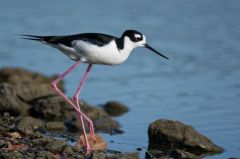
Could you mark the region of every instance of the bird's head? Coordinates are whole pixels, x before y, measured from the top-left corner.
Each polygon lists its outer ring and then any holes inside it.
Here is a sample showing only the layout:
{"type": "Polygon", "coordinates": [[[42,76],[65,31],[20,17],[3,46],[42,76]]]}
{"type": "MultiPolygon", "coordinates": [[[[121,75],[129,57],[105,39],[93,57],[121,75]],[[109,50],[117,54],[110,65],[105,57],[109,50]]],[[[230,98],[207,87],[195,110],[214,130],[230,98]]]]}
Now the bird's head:
{"type": "Polygon", "coordinates": [[[130,45],[130,47],[134,48],[132,49],[139,47],[143,47],[147,48],[157,54],[167,59],[169,58],[165,56],[157,51],[151,47],[146,43],[146,37],[141,33],[135,30],[127,30],[123,33],[122,37],[124,40],[124,45],[130,45]]]}

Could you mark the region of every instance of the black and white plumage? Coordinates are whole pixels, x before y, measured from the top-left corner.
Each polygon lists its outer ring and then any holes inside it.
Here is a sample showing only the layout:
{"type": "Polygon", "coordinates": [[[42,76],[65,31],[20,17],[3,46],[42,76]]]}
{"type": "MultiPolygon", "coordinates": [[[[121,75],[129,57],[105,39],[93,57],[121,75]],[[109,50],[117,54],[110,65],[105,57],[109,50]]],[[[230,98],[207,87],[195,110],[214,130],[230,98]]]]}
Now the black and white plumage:
{"type": "Polygon", "coordinates": [[[85,33],[72,35],[62,36],[47,36],[25,35],[24,39],[35,40],[51,46],[60,50],[65,54],[71,59],[76,61],[80,60],[81,62],[95,64],[115,65],[123,63],[128,57],[133,49],[139,47],[145,47],[151,50],[161,56],[167,59],[167,57],[158,52],[152,48],[147,44],[146,45],[146,40],[145,36],[141,33],[135,30],[126,30],[120,38],[115,37],[113,36],[100,33],[85,33]]]}
{"type": "MultiPolygon", "coordinates": [[[[114,65],[120,64],[126,60],[134,48],[140,47],[144,47],[149,49],[159,55],[167,59],[167,57],[158,52],[147,44],[145,36],[141,33],[137,31],[133,30],[126,30],[120,38],[104,34],[98,33],[86,33],[73,35],[63,36],[43,36],[29,35],[25,35],[24,39],[39,41],[45,44],[47,44],[62,51],[65,54],[71,59],[77,61],[63,73],[59,75],[57,79],[53,81],[51,85],[53,89],[57,93],[69,104],[75,109],[79,117],[83,133],[84,143],[83,145],[86,150],[86,153],[90,152],[94,150],[91,144],[102,145],[106,144],[97,140],[94,131],[93,121],[86,116],[80,109],[79,100],[78,98],[82,87],[91,69],[93,64],[97,64],[114,65]],[[77,66],[83,62],[89,64],[78,87],[71,101],[58,87],[57,84],[62,80],[77,66]],[[90,138],[87,137],[84,121],[88,123],[90,138]],[[93,140],[93,142],[89,142],[89,140],[93,140]]],[[[105,149],[105,147],[101,147],[97,146],[98,149],[105,149]]],[[[80,140],[78,143],[82,142],[80,136],[80,140]]]]}

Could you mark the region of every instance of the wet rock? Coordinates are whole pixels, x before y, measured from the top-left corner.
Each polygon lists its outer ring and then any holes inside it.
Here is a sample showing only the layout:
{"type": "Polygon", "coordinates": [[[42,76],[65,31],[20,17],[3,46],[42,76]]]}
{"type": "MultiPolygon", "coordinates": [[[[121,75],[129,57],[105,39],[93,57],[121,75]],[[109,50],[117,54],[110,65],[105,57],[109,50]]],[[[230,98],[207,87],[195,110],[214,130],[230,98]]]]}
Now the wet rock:
{"type": "Polygon", "coordinates": [[[117,134],[122,134],[123,132],[120,128],[120,124],[116,121],[108,117],[105,118],[96,120],[94,120],[94,124],[96,131],[99,131],[104,133],[108,133],[112,135],[117,134]]]}
{"type": "MultiPolygon", "coordinates": [[[[66,142],[54,139],[50,137],[46,137],[42,136],[41,138],[36,138],[33,136],[30,137],[29,135],[23,133],[21,137],[22,138],[16,138],[14,141],[11,137],[10,139],[3,136],[2,137],[2,133],[0,133],[0,143],[4,142],[3,143],[3,147],[1,147],[0,152],[0,158],[11,158],[9,159],[16,158],[40,158],[38,159],[47,158],[51,159],[54,158],[61,158],[56,156],[60,156],[64,158],[68,158],[68,156],[71,156],[72,151],[70,146],[65,146],[66,142]]],[[[76,153],[78,152],[73,152],[76,153]]]]}
{"type": "Polygon", "coordinates": [[[0,71],[0,83],[7,82],[12,84],[27,83],[50,83],[54,78],[55,80],[56,76],[50,77],[45,76],[39,73],[32,72],[22,68],[15,68],[5,67],[7,68],[2,68],[0,71]]]}
{"type": "Polygon", "coordinates": [[[136,152],[132,152],[128,153],[123,153],[118,156],[120,157],[116,157],[114,158],[125,159],[140,159],[139,154],[136,152]]]}
{"type": "Polygon", "coordinates": [[[16,121],[15,117],[11,116],[8,112],[5,112],[0,118],[0,131],[6,132],[14,128],[15,126],[16,121]]]}
{"type": "Polygon", "coordinates": [[[113,155],[114,154],[110,154],[105,157],[108,159],[140,159],[139,154],[136,152],[130,152],[126,153],[117,153],[113,155]]]}
{"type": "MultiPolygon", "coordinates": [[[[115,134],[121,132],[119,133],[123,132],[120,130],[120,124],[116,121],[111,118],[107,113],[100,108],[96,107],[94,107],[90,105],[84,101],[80,101],[80,107],[83,113],[86,114],[87,117],[92,120],[96,129],[96,131],[100,131],[106,133],[115,134]]],[[[73,110],[68,113],[66,121],[65,120],[66,125],[71,132],[80,131],[81,131],[81,126],[79,121],[79,117],[78,117],[76,112],[74,111],[72,107],[68,106],[70,107],[67,108],[73,110]]]]}
{"type": "Polygon", "coordinates": [[[16,151],[12,152],[4,151],[0,153],[0,158],[5,159],[19,159],[24,158],[23,154],[19,152],[16,151]]]}
{"type": "Polygon", "coordinates": [[[1,83],[0,86],[0,113],[7,112],[8,112],[13,115],[17,116],[21,113],[27,112],[26,111],[29,107],[30,106],[20,100],[16,92],[11,84],[5,83],[1,83]]]}
{"type": "Polygon", "coordinates": [[[81,110],[91,119],[94,120],[96,120],[108,117],[110,116],[104,111],[100,108],[92,106],[86,102],[82,100],[79,102],[81,110]]]}
{"type": "Polygon", "coordinates": [[[44,129],[44,124],[42,120],[34,118],[30,116],[26,116],[22,118],[19,122],[17,126],[18,128],[19,129],[27,133],[28,133],[32,134],[34,130],[40,129],[44,129]]]}
{"type": "Polygon", "coordinates": [[[53,153],[61,153],[64,149],[66,145],[67,145],[65,141],[62,141],[54,139],[52,140],[51,141],[47,143],[46,148],[47,150],[53,153]]]}
{"type": "Polygon", "coordinates": [[[204,157],[202,156],[197,156],[191,153],[187,152],[183,150],[175,149],[166,149],[162,151],[160,150],[153,149],[151,150],[146,151],[145,156],[146,159],[157,159],[155,158],[160,159],[199,159],[204,157]]]}
{"type": "Polygon", "coordinates": [[[14,85],[14,89],[16,90],[18,96],[23,100],[27,102],[29,102],[35,99],[41,98],[49,96],[53,96],[56,95],[56,92],[54,92],[50,85],[50,83],[39,83],[33,82],[31,83],[26,83],[22,84],[22,83],[14,85]]]}
{"type": "Polygon", "coordinates": [[[171,158],[164,152],[159,150],[153,149],[154,150],[150,150],[146,151],[145,156],[146,159],[153,159],[157,158],[158,159],[162,159],[167,158],[165,159],[169,158],[167,159],[173,159],[171,158]]]}
{"type": "Polygon", "coordinates": [[[45,137],[43,136],[41,137],[39,139],[39,137],[32,139],[31,142],[32,147],[38,147],[38,146],[42,147],[42,150],[47,147],[45,146],[50,142],[52,142],[53,138],[49,137],[45,137]]]}
{"type": "Polygon", "coordinates": [[[33,138],[43,138],[44,136],[44,134],[43,134],[38,131],[33,131],[35,132],[31,135],[35,137],[33,138]]]}
{"type": "Polygon", "coordinates": [[[119,132],[120,124],[116,121],[111,118],[107,113],[100,108],[91,106],[87,103],[84,101],[80,101],[80,106],[82,110],[89,118],[93,120],[93,122],[95,125],[97,131],[101,131],[107,133],[119,132]]]}
{"type": "MultiPolygon", "coordinates": [[[[76,131],[81,130],[80,123],[76,114],[75,110],[69,105],[60,97],[55,94],[50,87],[50,83],[53,79],[42,75],[38,73],[33,73],[29,71],[23,69],[13,68],[5,68],[0,70],[0,113],[7,112],[16,116],[20,116],[29,115],[35,118],[41,119],[44,121],[65,121],[67,127],[76,131]]],[[[100,108],[94,107],[83,101],[80,101],[80,106],[82,111],[86,114],[88,118],[92,119],[95,125],[97,131],[114,134],[123,132],[119,129],[120,124],[114,120],[104,111],[100,108]]],[[[59,124],[60,127],[57,128],[58,125],[53,125],[52,123],[48,123],[47,126],[50,129],[63,129],[63,125],[59,124]]],[[[108,105],[114,105],[120,107],[120,103],[109,102],[108,105]]],[[[26,128],[27,124],[23,125],[24,120],[20,120],[20,126],[26,128]]],[[[35,129],[30,129],[30,126],[28,126],[27,130],[31,131],[35,129]]],[[[33,120],[34,122],[37,120],[33,120]]]]}
{"type": "Polygon", "coordinates": [[[119,116],[129,111],[128,107],[119,102],[115,101],[110,101],[106,103],[103,107],[104,110],[111,116],[119,116]]]}
{"type": "MultiPolygon", "coordinates": [[[[61,140],[56,139],[53,137],[47,137],[43,135],[37,135],[37,137],[34,135],[29,135],[22,132],[21,133],[21,137],[12,139],[12,137],[9,142],[9,138],[5,136],[5,137],[1,135],[8,134],[10,133],[1,133],[1,130],[0,132],[0,147],[1,145],[0,154],[0,158],[18,159],[19,158],[35,158],[40,159],[44,158],[48,159],[57,158],[74,158],[83,159],[85,158],[82,149],[80,149],[74,146],[68,145],[68,142],[61,140]],[[8,146],[10,145],[11,147],[8,146]]],[[[111,151],[105,150],[107,151],[96,151],[92,154],[89,154],[89,158],[96,159],[139,159],[139,157],[138,153],[132,152],[134,153],[124,153],[111,151]]],[[[16,132],[16,133],[20,133],[21,132],[16,132]]]]}
{"type": "MultiPolygon", "coordinates": [[[[74,124],[79,128],[79,122],[74,109],[65,102],[62,98],[57,96],[55,92],[54,93],[50,87],[51,81],[57,77],[47,77],[38,73],[33,73],[24,69],[12,68],[5,68],[0,70],[0,116],[1,114],[0,123],[0,158],[35,158],[39,159],[46,158],[80,158],[84,159],[83,150],[69,145],[67,141],[78,138],[74,135],[69,139],[69,134],[64,137],[60,140],[55,139],[60,136],[59,132],[49,133],[47,132],[48,130],[59,131],[65,130],[64,119],[75,118],[74,124]],[[42,134],[41,132],[46,132],[46,134],[42,134]]],[[[80,105],[83,112],[94,122],[97,131],[114,133],[117,132],[121,132],[120,125],[107,114],[103,109],[94,107],[81,100],[80,105]]],[[[134,153],[116,153],[104,151],[98,151],[100,152],[95,152],[96,156],[101,156],[105,159],[120,158],[125,158],[132,159],[139,158],[138,154],[134,153]]]]}
{"type": "Polygon", "coordinates": [[[163,148],[167,148],[183,150],[183,149],[188,152],[192,153],[196,155],[199,155],[207,153],[219,153],[223,151],[224,150],[220,147],[214,144],[206,137],[198,133],[192,126],[186,125],[178,121],[173,121],[161,119],[159,119],[149,125],[148,132],[149,138],[149,142],[148,149],[150,150],[154,149],[163,150],[163,148]]]}
{"type": "Polygon", "coordinates": [[[202,158],[202,157],[194,155],[194,154],[181,150],[175,149],[176,150],[172,150],[169,155],[170,156],[175,159],[198,159],[202,158]]]}
{"type": "Polygon", "coordinates": [[[63,148],[63,153],[67,154],[67,156],[72,156],[74,152],[73,151],[71,147],[69,146],[65,146],[64,150],[63,148]]]}
{"type": "MultiPolygon", "coordinates": [[[[30,110],[30,115],[31,115],[35,117],[40,118],[46,121],[61,121],[65,120],[66,127],[67,127],[70,132],[81,132],[81,126],[76,112],[72,107],[72,106],[66,103],[65,100],[58,96],[48,96],[50,97],[46,97],[38,99],[32,101],[32,106],[30,110]]],[[[80,107],[83,113],[85,113],[87,117],[93,120],[94,125],[96,129],[96,131],[99,131],[112,134],[121,133],[123,132],[120,129],[120,124],[116,121],[111,118],[107,113],[100,108],[96,107],[94,107],[83,101],[80,101],[80,107]]],[[[63,129],[62,125],[58,125],[62,127],[63,129]]]]}
{"type": "Polygon", "coordinates": [[[51,131],[62,131],[66,130],[66,128],[63,122],[53,121],[51,122],[47,122],[46,124],[46,128],[51,131]]]}
{"type": "Polygon", "coordinates": [[[35,117],[41,118],[47,121],[60,120],[62,120],[63,121],[66,115],[66,109],[69,109],[66,107],[72,107],[66,103],[65,100],[58,96],[49,96],[51,97],[47,97],[35,100],[32,102],[32,106],[30,110],[30,114],[35,117]]]}
{"type": "Polygon", "coordinates": [[[76,152],[73,156],[74,159],[76,158],[77,159],[84,159],[86,158],[82,155],[84,154],[78,154],[80,153],[77,154],[76,152]]]}
{"type": "MultiPolygon", "coordinates": [[[[20,98],[25,101],[30,101],[37,98],[45,96],[56,95],[56,93],[51,89],[50,85],[52,81],[56,78],[56,76],[50,77],[45,76],[41,74],[28,71],[24,69],[16,68],[4,68],[0,70],[0,83],[6,83],[11,84],[14,89],[17,93],[20,98]]],[[[63,83],[62,81],[58,84],[62,91],[63,89],[63,83]]]]}
{"type": "Polygon", "coordinates": [[[101,151],[97,151],[92,154],[92,158],[90,159],[140,159],[139,154],[136,152],[123,153],[119,152],[110,152],[112,153],[106,152],[108,153],[101,151]]]}
{"type": "Polygon", "coordinates": [[[54,157],[53,153],[52,153],[48,151],[39,151],[38,153],[37,151],[36,158],[37,159],[53,159],[54,157]]]}
{"type": "MultiPolygon", "coordinates": [[[[8,146],[8,142],[0,139],[0,148],[6,148],[8,146]]],[[[1,132],[1,131],[0,130],[0,132],[1,132]]]]}
{"type": "Polygon", "coordinates": [[[106,159],[106,154],[103,152],[97,152],[97,151],[93,153],[91,159],[106,159]]]}

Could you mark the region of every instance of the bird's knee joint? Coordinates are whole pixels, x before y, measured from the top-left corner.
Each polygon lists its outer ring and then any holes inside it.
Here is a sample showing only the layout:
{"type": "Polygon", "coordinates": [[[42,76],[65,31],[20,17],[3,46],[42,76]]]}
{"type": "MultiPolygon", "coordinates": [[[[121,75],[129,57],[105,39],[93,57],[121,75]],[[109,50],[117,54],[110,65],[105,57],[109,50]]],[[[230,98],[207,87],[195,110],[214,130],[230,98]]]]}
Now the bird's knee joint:
{"type": "Polygon", "coordinates": [[[89,122],[89,125],[93,125],[93,124],[92,120],[87,121],[89,122]]]}
{"type": "Polygon", "coordinates": [[[73,96],[73,99],[75,103],[78,101],[78,97],[77,96],[73,96]]]}
{"type": "Polygon", "coordinates": [[[55,89],[57,88],[57,86],[55,82],[52,82],[51,85],[52,88],[55,89]]]}

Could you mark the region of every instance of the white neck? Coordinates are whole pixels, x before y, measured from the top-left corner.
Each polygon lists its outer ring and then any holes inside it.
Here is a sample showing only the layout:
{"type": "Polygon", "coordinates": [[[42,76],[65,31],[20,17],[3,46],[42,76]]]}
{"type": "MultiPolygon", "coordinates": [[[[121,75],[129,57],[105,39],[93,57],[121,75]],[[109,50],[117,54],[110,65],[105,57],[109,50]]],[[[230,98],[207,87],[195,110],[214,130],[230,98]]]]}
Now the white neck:
{"type": "Polygon", "coordinates": [[[123,49],[120,49],[119,52],[123,58],[127,58],[135,47],[132,42],[129,38],[130,37],[125,36],[124,39],[124,43],[123,41],[124,45],[123,49]]]}

